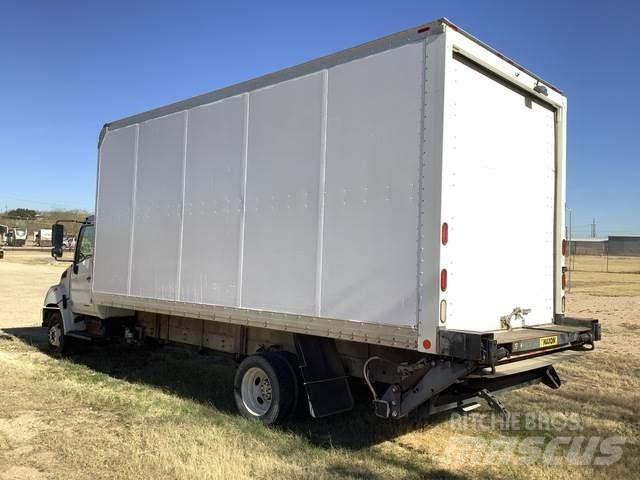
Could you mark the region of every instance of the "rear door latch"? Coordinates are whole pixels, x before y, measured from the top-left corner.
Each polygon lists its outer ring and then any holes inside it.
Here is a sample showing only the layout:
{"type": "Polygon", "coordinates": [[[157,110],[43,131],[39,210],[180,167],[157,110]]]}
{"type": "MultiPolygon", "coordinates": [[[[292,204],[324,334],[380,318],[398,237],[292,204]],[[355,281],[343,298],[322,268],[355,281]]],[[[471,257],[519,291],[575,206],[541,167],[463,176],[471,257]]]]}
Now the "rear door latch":
{"type": "Polygon", "coordinates": [[[511,323],[514,318],[517,320],[524,320],[524,316],[530,313],[532,309],[528,308],[524,309],[520,307],[515,307],[510,314],[501,316],[500,319],[501,328],[510,330],[512,327],[511,323]]]}

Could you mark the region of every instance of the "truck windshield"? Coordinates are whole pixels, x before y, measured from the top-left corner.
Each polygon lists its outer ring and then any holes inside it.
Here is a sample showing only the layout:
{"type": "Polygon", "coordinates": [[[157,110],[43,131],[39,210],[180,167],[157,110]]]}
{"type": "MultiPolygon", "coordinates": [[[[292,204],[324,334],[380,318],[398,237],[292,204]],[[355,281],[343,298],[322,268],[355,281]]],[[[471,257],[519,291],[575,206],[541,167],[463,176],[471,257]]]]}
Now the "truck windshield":
{"type": "Polygon", "coordinates": [[[93,256],[94,246],[94,241],[95,227],[92,225],[82,227],[79,236],[77,250],[77,261],[80,262],[84,260],[89,257],[93,256]]]}

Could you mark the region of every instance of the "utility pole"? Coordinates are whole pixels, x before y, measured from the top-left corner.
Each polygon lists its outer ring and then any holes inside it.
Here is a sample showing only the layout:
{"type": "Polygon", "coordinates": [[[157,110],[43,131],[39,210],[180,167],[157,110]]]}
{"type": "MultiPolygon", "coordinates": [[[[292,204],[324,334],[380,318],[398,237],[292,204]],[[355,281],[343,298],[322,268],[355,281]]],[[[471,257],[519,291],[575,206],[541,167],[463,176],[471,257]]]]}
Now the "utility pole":
{"type": "Polygon", "coordinates": [[[596,238],[596,221],[594,217],[592,224],[591,225],[591,238],[596,238]]]}

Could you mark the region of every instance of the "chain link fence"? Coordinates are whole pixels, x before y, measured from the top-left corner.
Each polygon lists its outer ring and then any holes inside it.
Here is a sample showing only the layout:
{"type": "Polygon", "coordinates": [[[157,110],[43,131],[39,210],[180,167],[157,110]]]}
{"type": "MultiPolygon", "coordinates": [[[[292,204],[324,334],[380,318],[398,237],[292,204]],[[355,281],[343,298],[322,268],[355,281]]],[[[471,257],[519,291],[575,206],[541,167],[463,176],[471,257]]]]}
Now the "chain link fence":
{"type": "Polygon", "coordinates": [[[569,244],[565,265],[571,271],[601,272],[612,273],[640,273],[640,237],[628,236],[624,237],[611,237],[604,239],[572,240],[569,244]]]}

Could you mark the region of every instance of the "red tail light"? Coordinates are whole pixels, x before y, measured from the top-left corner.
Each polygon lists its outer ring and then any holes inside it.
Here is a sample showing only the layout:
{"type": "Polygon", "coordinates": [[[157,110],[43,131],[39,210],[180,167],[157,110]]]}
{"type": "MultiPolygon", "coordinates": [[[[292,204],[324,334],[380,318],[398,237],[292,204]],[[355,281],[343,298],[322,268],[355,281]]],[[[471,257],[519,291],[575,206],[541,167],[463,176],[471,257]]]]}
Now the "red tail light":
{"type": "Polygon", "coordinates": [[[442,224],[441,235],[441,239],[442,245],[447,245],[448,241],[448,225],[446,222],[442,224]]]}
{"type": "Polygon", "coordinates": [[[447,270],[442,268],[440,278],[440,283],[441,289],[443,292],[446,291],[447,287],[447,270]]]}
{"type": "Polygon", "coordinates": [[[562,279],[561,281],[563,291],[565,288],[566,290],[566,272],[563,271],[562,274],[562,279]]]}
{"type": "Polygon", "coordinates": [[[566,239],[563,239],[562,242],[562,256],[566,256],[567,252],[567,243],[568,243],[566,239]]]}

